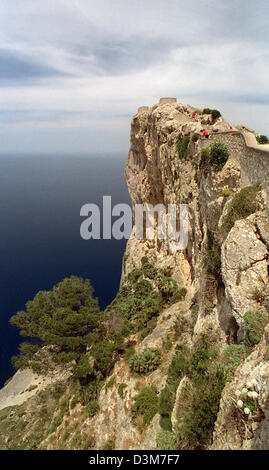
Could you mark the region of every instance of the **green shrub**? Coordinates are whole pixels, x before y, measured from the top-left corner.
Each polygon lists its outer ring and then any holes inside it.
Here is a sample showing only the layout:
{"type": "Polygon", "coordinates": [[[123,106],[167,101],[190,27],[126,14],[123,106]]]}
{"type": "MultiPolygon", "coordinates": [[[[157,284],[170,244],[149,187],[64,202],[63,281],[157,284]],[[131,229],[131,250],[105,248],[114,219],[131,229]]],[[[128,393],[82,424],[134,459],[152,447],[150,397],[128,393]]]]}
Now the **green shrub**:
{"type": "Polygon", "coordinates": [[[124,319],[124,323],[116,332],[112,328],[107,328],[107,339],[115,344],[115,350],[124,349],[124,338],[131,333],[139,333],[140,338],[144,338],[152,331],[157,322],[152,318],[157,316],[165,306],[178,301],[184,298],[186,291],[184,288],[179,289],[175,280],[170,277],[172,271],[169,267],[157,269],[153,264],[149,263],[147,257],[143,257],[141,269],[136,269],[129,273],[126,284],[121,287],[116,297],[106,309],[104,313],[107,323],[113,326],[112,317],[124,319]]]}
{"type": "Polygon", "coordinates": [[[188,348],[187,347],[183,345],[181,348],[176,351],[174,355],[170,365],[168,369],[168,372],[167,383],[171,385],[176,385],[176,388],[177,387],[180,381],[186,374],[188,370],[189,366],[189,357],[190,353],[188,348]]]}
{"type": "Polygon", "coordinates": [[[70,404],[70,408],[73,409],[74,409],[79,402],[79,398],[76,394],[71,400],[70,404]]]}
{"type": "Polygon", "coordinates": [[[234,192],[229,189],[224,189],[222,193],[223,198],[224,197],[228,197],[232,195],[233,193],[234,192]]]}
{"type": "Polygon", "coordinates": [[[170,351],[173,345],[173,343],[170,338],[169,336],[166,340],[163,340],[163,348],[166,352],[170,351]]]}
{"type": "Polygon", "coordinates": [[[103,374],[107,374],[107,373],[110,369],[112,365],[112,355],[115,350],[115,345],[109,342],[104,340],[97,343],[92,347],[91,352],[95,360],[95,363],[97,367],[103,374]]]}
{"type": "Polygon", "coordinates": [[[118,387],[118,393],[121,399],[122,398],[123,400],[124,395],[124,391],[127,386],[127,384],[125,383],[120,383],[118,387]]]}
{"type": "Polygon", "coordinates": [[[213,109],[212,111],[211,109],[211,114],[213,121],[214,121],[220,117],[221,117],[221,115],[220,111],[219,111],[215,109],[213,109]]]}
{"type": "Polygon", "coordinates": [[[176,397],[176,392],[181,379],[185,376],[189,368],[189,364],[190,352],[186,346],[182,345],[176,352],[174,355],[168,370],[166,386],[164,388],[161,392],[160,397],[159,403],[160,425],[165,431],[171,431],[172,427],[171,419],[171,415],[174,405],[176,397]]]}
{"type": "Polygon", "coordinates": [[[221,113],[217,110],[216,109],[204,108],[203,113],[204,114],[211,114],[212,118],[213,122],[214,121],[221,116],[221,113]]]}
{"type": "MultiPolygon", "coordinates": [[[[168,372],[166,386],[161,392],[159,402],[160,424],[163,430],[158,434],[157,441],[157,445],[158,449],[168,449],[172,448],[189,449],[200,449],[207,448],[212,437],[214,425],[218,412],[221,395],[226,379],[226,373],[225,369],[218,360],[218,348],[216,342],[216,337],[212,332],[208,334],[202,334],[198,339],[192,353],[184,344],[179,347],[174,356],[169,367],[168,372]],[[187,385],[182,390],[182,402],[180,406],[180,413],[178,417],[178,426],[177,437],[171,431],[171,413],[173,409],[177,390],[180,381],[184,376],[188,376],[192,382],[192,386],[187,385]]],[[[226,358],[228,361],[230,356],[234,359],[234,352],[231,348],[226,358]]]]}
{"type": "Polygon", "coordinates": [[[162,430],[158,432],[156,441],[157,449],[158,450],[176,450],[177,448],[177,439],[174,433],[169,431],[162,430]]]}
{"type": "Polygon", "coordinates": [[[200,136],[198,133],[194,133],[192,136],[191,140],[193,141],[191,142],[197,142],[199,140],[200,136]]]}
{"type": "MultiPolygon", "coordinates": [[[[122,300],[128,298],[132,293],[132,289],[130,285],[126,285],[126,284],[122,286],[121,286],[117,294],[117,299],[121,299],[122,300]]],[[[112,304],[114,302],[113,300],[112,304]]]]}
{"type": "Polygon", "coordinates": [[[192,355],[190,367],[189,369],[191,377],[195,379],[197,377],[200,375],[206,375],[206,374],[208,370],[208,361],[211,357],[211,353],[208,341],[204,336],[199,346],[195,349],[192,355]]]}
{"type": "Polygon", "coordinates": [[[139,340],[141,341],[150,334],[151,334],[155,327],[156,327],[157,323],[157,319],[156,317],[152,317],[147,323],[146,327],[142,330],[140,331],[139,336],[139,340]]]}
{"type": "Polygon", "coordinates": [[[180,160],[182,160],[186,158],[188,153],[189,144],[190,140],[190,136],[188,136],[183,139],[184,140],[179,140],[178,143],[178,156],[180,160]]]}
{"type": "Polygon", "coordinates": [[[162,309],[162,297],[155,294],[155,296],[149,297],[147,297],[142,306],[144,312],[148,320],[155,316],[159,314],[162,309]]]}
{"type": "Polygon", "coordinates": [[[141,276],[142,278],[143,273],[142,269],[135,269],[131,271],[128,275],[128,279],[131,283],[135,283],[141,276]]]}
{"type": "Polygon", "coordinates": [[[114,383],[114,377],[111,377],[107,382],[105,386],[105,391],[107,394],[108,389],[112,387],[113,387],[114,383]]]}
{"type": "Polygon", "coordinates": [[[214,335],[201,334],[192,353],[186,373],[192,382],[192,387],[186,386],[183,390],[182,404],[179,419],[179,448],[184,449],[201,449],[207,447],[212,436],[214,425],[218,411],[221,393],[226,381],[226,374],[224,369],[217,360],[218,349],[214,335]]]}
{"type": "Polygon", "coordinates": [[[257,196],[261,188],[260,184],[256,183],[255,185],[249,186],[242,188],[239,192],[235,194],[228,212],[224,219],[223,228],[228,232],[230,231],[234,224],[237,220],[244,219],[250,215],[258,210],[257,196]]]}
{"type": "Polygon", "coordinates": [[[179,446],[183,449],[201,449],[207,447],[210,441],[219,408],[221,393],[225,384],[225,374],[221,368],[217,368],[216,370],[209,373],[204,376],[204,372],[200,377],[200,381],[190,393],[189,398],[189,404],[190,406],[186,413],[183,413],[179,424],[179,446]]]}
{"type": "Polygon", "coordinates": [[[92,373],[93,369],[92,365],[90,363],[88,358],[86,354],[84,354],[80,359],[78,363],[74,366],[72,371],[75,377],[81,378],[85,378],[90,374],[92,373]]]}
{"type": "Polygon", "coordinates": [[[161,274],[166,277],[170,278],[172,275],[172,268],[169,266],[164,267],[159,269],[160,274],[161,274]]]}
{"type": "Polygon", "coordinates": [[[147,256],[143,256],[141,259],[141,262],[142,268],[144,264],[149,262],[148,259],[148,257],[147,256]]]}
{"type": "Polygon", "coordinates": [[[156,370],[160,363],[161,354],[159,350],[151,348],[147,348],[140,354],[135,354],[130,358],[129,365],[131,371],[142,374],[148,374],[156,370]]]}
{"type": "Polygon", "coordinates": [[[199,311],[199,304],[196,303],[191,306],[191,311],[193,316],[196,317],[199,311]]]}
{"type": "Polygon", "coordinates": [[[216,142],[210,146],[210,163],[213,167],[215,171],[221,171],[229,157],[229,151],[226,145],[220,142],[216,142]]]}
{"type": "Polygon", "coordinates": [[[172,296],[170,300],[171,305],[172,304],[185,299],[187,293],[187,289],[183,287],[176,290],[174,294],[172,296]]]}
{"type": "Polygon", "coordinates": [[[253,291],[253,297],[256,302],[263,304],[263,301],[264,303],[266,297],[266,293],[264,292],[256,286],[253,291]]]}
{"type": "Polygon", "coordinates": [[[156,277],[155,281],[158,288],[163,298],[166,303],[170,301],[173,296],[177,293],[178,289],[177,283],[174,279],[170,277],[166,277],[161,274],[160,274],[156,277]]]}
{"type": "Polygon", "coordinates": [[[79,384],[77,388],[78,395],[81,402],[85,407],[89,401],[98,399],[99,394],[102,384],[102,382],[96,379],[84,385],[79,384]]]}
{"type": "Polygon", "coordinates": [[[265,326],[268,322],[268,314],[263,312],[257,311],[249,311],[245,313],[244,318],[245,335],[244,340],[246,346],[252,347],[260,341],[264,331],[265,326]]]}
{"type": "Polygon", "coordinates": [[[141,299],[143,299],[153,292],[153,288],[151,283],[147,280],[146,279],[142,279],[142,280],[137,281],[134,286],[134,291],[136,298],[141,299]]]}
{"type": "Polygon", "coordinates": [[[218,240],[214,239],[209,250],[208,251],[208,256],[207,273],[212,275],[213,276],[217,279],[221,279],[221,247],[218,240]]]}
{"type": "Polygon", "coordinates": [[[99,409],[99,407],[98,400],[94,400],[94,399],[88,402],[86,406],[86,413],[88,417],[93,417],[99,409]]]}
{"type": "Polygon", "coordinates": [[[146,277],[150,279],[154,279],[158,273],[158,269],[152,264],[148,262],[144,262],[142,266],[143,273],[145,276],[146,277]]]}
{"type": "Polygon", "coordinates": [[[260,136],[256,136],[256,139],[259,144],[268,144],[269,142],[269,140],[267,136],[265,135],[258,135],[260,136]]]}
{"type": "Polygon", "coordinates": [[[130,359],[135,353],[135,349],[133,345],[129,346],[128,346],[125,351],[124,356],[125,361],[128,363],[130,359]]]}
{"type": "Polygon", "coordinates": [[[249,409],[253,414],[256,410],[257,412],[258,404],[257,406],[257,401],[255,399],[251,398],[248,397],[244,402],[244,407],[250,408],[249,409]]]}
{"type": "Polygon", "coordinates": [[[143,388],[134,399],[134,403],[131,410],[133,417],[139,416],[143,416],[144,426],[148,426],[157,412],[158,412],[159,401],[158,396],[158,391],[155,386],[151,385],[143,388]]]}
{"type": "Polygon", "coordinates": [[[176,395],[177,386],[174,384],[172,385],[166,385],[165,388],[161,391],[159,403],[160,423],[161,427],[165,430],[168,431],[172,431],[171,414],[174,406],[176,395]]]}
{"type": "Polygon", "coordinates": [[[236,368],[239,366],[246,357],[247,356],[247,352],[245,346],[241,344],[230,344],[225,350],[223,354],[223,358],[224,366],[227,372],[227,377],[228,379],[232,379],[236,368]]]}

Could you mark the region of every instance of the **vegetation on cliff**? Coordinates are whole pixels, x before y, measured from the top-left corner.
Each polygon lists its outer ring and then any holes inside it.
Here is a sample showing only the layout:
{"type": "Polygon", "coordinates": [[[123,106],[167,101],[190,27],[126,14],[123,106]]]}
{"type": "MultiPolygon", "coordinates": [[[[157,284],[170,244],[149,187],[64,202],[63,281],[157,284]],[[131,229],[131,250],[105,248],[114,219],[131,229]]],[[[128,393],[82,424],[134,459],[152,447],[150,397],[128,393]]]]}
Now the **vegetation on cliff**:
{"type": "Polygon", "coordinates": [[[178,137],[178,156],[180,160],[186,159],[188,152],[190,140],[190,136],[183,137],[181,133],[180,133],[178,137]]]}
{"type": "Polygon", "coordinates": [[[77,362],[74,370],[75,376],[84,377],[91,371],[91,367],[85,355],[87,346],[91,345],[94,337],[98,334],[101,322],[101,316],[97,300],[93,298],[93,290],[89,280],[83,280],[74,275],[57,284],[51,291],[39,291],[33,300],[27,302],[25,311],[18,312],[11,319],[11,324],[19,328],[22,336],[36,339],[34,343],[25,343],[20,347],[21,355],[12,359],[16,368],[22,368],[29,365],[37,371],[42,371],[42,355],[35,354],[44,346],[54,346],[55,348],[51,356],[52,361],[59,363],[77,362]]]}
{"type": "MultiPolygon", "coordinates": [[[[68,397],[72,408],[79,402],[84,406],[86,416],[93,417],[99,409],[98,398],[103,383],[118,357],[124,354],[129,354],[130,371],[140,374],[149,374],[160,365],[161,354],[159,350],[147,348],[140,354],[135,354],[134,350],[128,351],[128,344],[125,340],[132,332],[145,336],[151,332],[154,326],[153,320],[165,307],[185,298],[186,288],[179,288],[167,269],[157,269],[144,258],[140,269],[132,270],[113,301],[104,312],[100,312],[97,300],[93,298],[93,292],[90,281],[72,276],[59,283],[49,292],[40,291],[32,301],[27,302],[25,311],[19,312],[12,317],[11,323],[19,328],[22,335],[30,338],[32,342],[23,343],[20,349],[21,355],[13,359],[14,365],[21,368],[31,367],[38,373],[45,374],[59,363],[72,365],[71,387],[68,397]]],[[[137,415],[144,414],[141,405],[144,395],[150,399],[153,389],[148,388],[135,401],[137,415]]],[[[144,420],[148,423],[150,411],[146,410],[144,420]]],[[[124,383],[119,389],[119,394],[123,397],[124,383]]],[[[55,429],[62,423],[58,420],[55,429]]]]}
{"type": "Polygon", "coordinates": [[[258,205],[257,196],[261,189],[261,185],[257,182],[256,184],[242,188],[233,198],[232,202],[227,214],[224,218],[223,224],[223,228],[228,232],[230,231],[236,221],[247,217],[253,213],[258,210],[258,205]]]}
{"type": "Polygon", "coordinates": [[[201,154],[199,166],[200,168],[208,171],[212,168],[217,172],[222,170],[229,157],[229,151],[228,147],[224,144],[220,142],[215,142],[208,148],[202,149],[201,154]]]}
{"type": "Polygon", "coordinates": [[[265,135],[258,135],[260,136],[256,136],[256,139],[259,144],[268,144],[269,142],[269,140],[267,136],[265,135]]]}
{"type": "Polygon", "coordinates": [[[186,289],[178,286],[176,282],[170,275],[169,269],[158,269],[144,258],[141,264],[141,268],[132,270],[129,274],[125,282],[120,288],[116,297],[110,305],[106,308],[105,314],[109,316],[110,320],[118,324],[117,330],[114,334],[122,340],[127,334],[140,332],[140,335],[146,332],[150,332],[150,324],[155,324],[151,322],[164,308],[185,298],[186,293],[186,289]]]}
{"type": "MultiPolygon", "coordinates": [[[[214,424],[219,407],[219,403],[222,390],[226,382],[226,374],[219,357],[217,343],[218,345],[218,339],[215,332],[209,332],[209,334],[201,334],[192,352],[184,345],[177,350],[169,367],[166,387],[162,390],[160,398],[160,424],[164,431],[172,431],[171,414],[173,410],[176,396],[176,392],[181,379],[185,376],[189,379],[189,383],[183,386],[178,425],[174,432],[173,446],[176,441],[176,448],[185,449],[196,449],[203,448],[207,445],[211,438],[214,424]]],[[[166,436],[171,440],[171,435],[166,436]]]]}
{"type": "Polygon", "coordinates": [[[247,311],[244,316],[245,332],[245,336],[244,340],[246,347],[252,347],[257,344],[258,344],[261,339],[265,327],[268,322],[268,313],[260,311],[247,311]]]}
{"type": "Polygon", "coordinates": [[[221,115],[220,111],[216,110],[217,109],[204,108],[202,112],[203,114],[207,114],[212,116],[212,120],[214,121],[218,119],[218,118],[222,116],[221,115]]]}

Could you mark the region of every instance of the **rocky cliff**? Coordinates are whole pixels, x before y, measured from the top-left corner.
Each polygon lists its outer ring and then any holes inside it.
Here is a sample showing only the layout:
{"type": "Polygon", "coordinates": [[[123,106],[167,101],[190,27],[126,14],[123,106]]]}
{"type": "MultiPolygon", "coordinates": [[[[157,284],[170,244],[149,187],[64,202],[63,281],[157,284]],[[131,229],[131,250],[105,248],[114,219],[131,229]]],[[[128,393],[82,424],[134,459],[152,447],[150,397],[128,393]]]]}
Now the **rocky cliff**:
{"type": "MultiPolygon", "coordinates": [[[[269,337],[267,324],[268,316],[268,260],[269,238],[268,211],[268,187],[269,153],[267,148],[257,145],[254,132],[242,127],[231,127],[222,117],[178,103],[173,99],[161,99],[160,103],[150,108],[142,106],[132,120],[131,127],[130,149],[125,169],[126,180],[133,206],[137,204],[187,204],[189,211],[188,244],[185,250],[171,251],[168,239],[158,239],[157,234],[151,240],[135,238],[135,225],[124,256],[121,285],[126,285],[135,270],[141,271],[143,277],[155,280],[143,271],[143,265],[153,266],[160,272],[167,270],[178,285],[186,289],[186,294],[170,305],[165,306],[143,336],[134,333],[126,340],[137,357],[147,350],[158,351],[159,365],[146,373],[133,372],[125,355],[118,357],[98,396],[99,411],[86,417],[84,404],[72,402],[73,390],[71,385],[65,398],[65,409],[57,426],[40,439],[38,446],[42,448],[91,448],[140,449],[199,448],[222,449],[269,449],[269,337]],[[153,411],[148,419],[143,406],[153,411]],[[203,137],[203,129],[208,129],[209,138],[203,137]]],[[[13,407],[1,410],[6,420],[11,412],[17,414],[13,407]]],[[[31,407],[28,403],[23,412],[31,415],[31,407]]],[[[2,438],[2,446],[8,446],[8,438],[2,438]]],[[[53,408],[53,419],[57,418],[57,409],[53,408]]]]}

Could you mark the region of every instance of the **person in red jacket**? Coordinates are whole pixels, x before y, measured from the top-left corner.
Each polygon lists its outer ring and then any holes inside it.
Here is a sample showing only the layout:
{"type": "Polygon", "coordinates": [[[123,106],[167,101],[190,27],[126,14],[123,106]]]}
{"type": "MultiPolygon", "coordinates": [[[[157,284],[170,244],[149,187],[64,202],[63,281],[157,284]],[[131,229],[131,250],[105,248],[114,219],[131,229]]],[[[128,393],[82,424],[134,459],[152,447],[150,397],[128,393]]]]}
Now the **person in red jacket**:
{"type": "Polygon", "coordinates": [[[208,139],[209,135],[208,131],[206,130],[204,130],[203,135],[204,137],[208,139]]]}
{"type": "Polygon", "coordinates": [[[196,118],[196,114],[194,112],[192,115],[193,120],[194,119],[196,118]]]}

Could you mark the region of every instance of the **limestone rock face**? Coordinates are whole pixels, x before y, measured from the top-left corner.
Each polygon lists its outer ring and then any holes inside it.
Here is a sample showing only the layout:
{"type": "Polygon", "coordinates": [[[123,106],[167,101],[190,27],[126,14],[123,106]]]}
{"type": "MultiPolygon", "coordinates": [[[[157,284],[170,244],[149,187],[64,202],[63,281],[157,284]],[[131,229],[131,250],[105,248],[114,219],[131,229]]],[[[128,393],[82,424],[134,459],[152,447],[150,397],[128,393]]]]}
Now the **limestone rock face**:
{"type": "Polygon", "coordinates": [[[268,450],[269,426],[269,363],[266,354],[266,350],[268,343],[269,326],[267,326],[264,336],[262,340],[252,353],[236,371],[233,381],[227,384],[223,392],[218,417],[216,422],[213,443],[210,449],[215,450],[223,449],[226,450],[268,450]],[[238,407],[236,403],[238,399],[235,394],[235,390],[242,390],[253,378],[256,382],[255,389],[258,394],[258,409],[252,416],[248,417],[238,407]]]}
{"type": "MultiPolygon", "coordinates": [[[[194,270],[199,266],[200,248],[204,235],[202,225],[204,224],[214,228],[222,212],[224,201],[222,194],[223,188],[228,187],[236,188],[239,182],[240,172],[240,165],[232,160],[228,162],[221,174],[212,175],[199,179],[198,170],[199,158],[203,141],[190,142],[190,152],[192,156],[192,163],[188,159],[183,161],[178,158],[178,139],[180,134],[182,139],[191,134],[201,135],[201,131],[205,126],[200,122],[206,117],[198,114],[194,120],[192,116],[195,109],[191,106],[165,100],[151,108],[139,110],[132,120],[131,127],[130,149],[125,169],[125,176],[133,206],[137,204],[175,204],[184,203],[188,204],[190,221],[189,234],[189,244],[186,252],[172,252],[169,248],[168,240],[147,239],[139,240],[135,238],[135,226],[127,247],[123,269],[122,280],[134,266],[139,268],[142,256],[146,256],[158,266],[169,266],[173,268],[175,280],[185,285],[192,285],[194,270]]],[[[229,125],[220,117],[220,122],[228,129],[229,125]]]]}
{"type": "Polygon", "coordinates": [[[7,408],[7,407],[19,405],[25,402],[37,394],[37,393],[58,382],[66,381],[71,375],[71,367],[67,367],[57,366],[55,369],[45,376],[36,374],[30,369],[18,370],[14,375],[0,391],[0,410],[7,408]]]}
{"type": "Polygon", "coordinates": [[[268,244],[269,240],[268,233],[268,223],[266,214],[262,213],[257,213],[250,216],[246,219],[237,221],[229,233],[222,247],[222,275],[226,290],[226,294],[232,308],[233,313],[238,324],[242,325],[244,313],[253,309],[257,309],[257,304],[253,297],[253,292],[256,287],[264,291],[269,284],[268,269],[268,244]]]}

